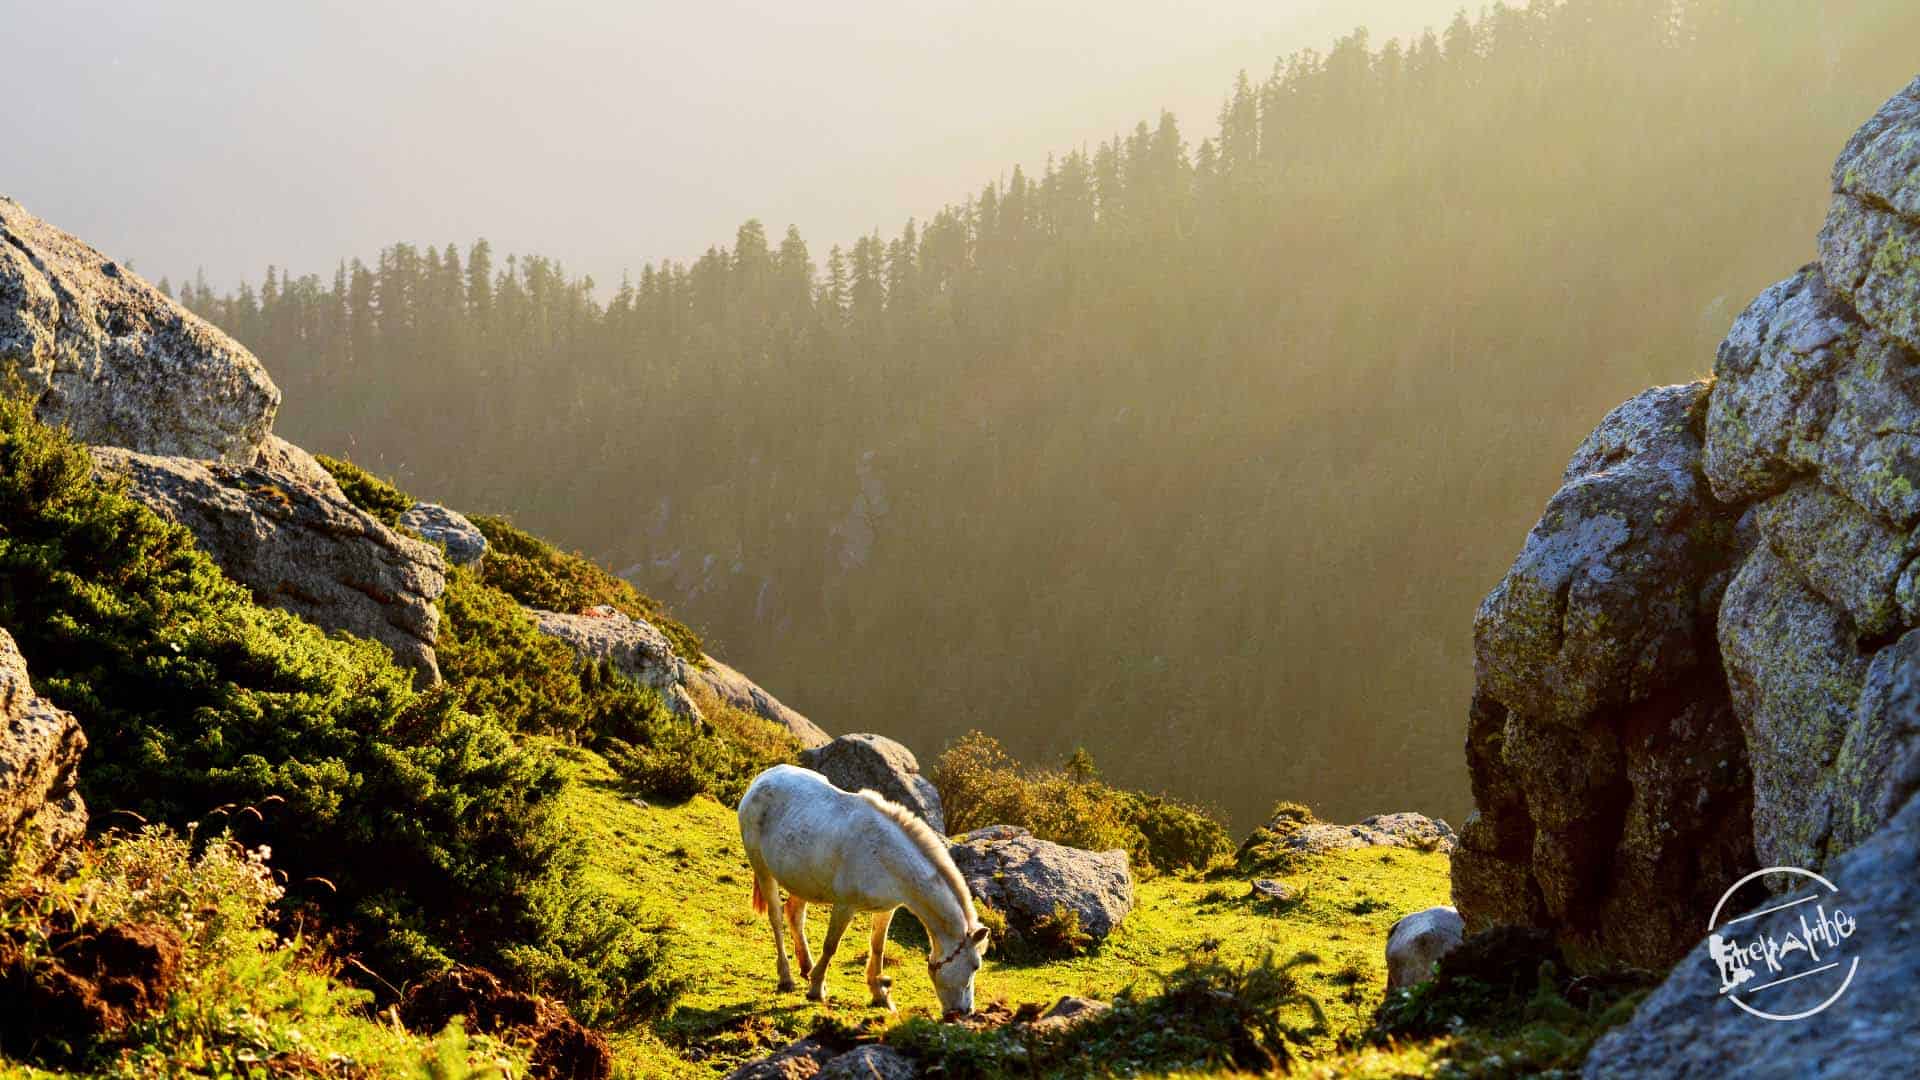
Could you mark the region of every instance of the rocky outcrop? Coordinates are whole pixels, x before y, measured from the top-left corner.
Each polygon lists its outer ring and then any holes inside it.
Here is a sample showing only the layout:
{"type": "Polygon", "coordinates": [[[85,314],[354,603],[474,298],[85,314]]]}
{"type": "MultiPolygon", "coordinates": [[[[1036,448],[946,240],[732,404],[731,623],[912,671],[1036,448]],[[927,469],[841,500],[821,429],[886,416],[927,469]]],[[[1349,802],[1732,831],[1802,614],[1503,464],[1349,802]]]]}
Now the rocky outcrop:
{"type": "Polygon", "coordinates": [[[690,669],[689,678],[697,686],[733,708],[756,715],[786,728],[804,750],[831,742],[831,736],[805,716],[785,705],[740,672],[709,656],[705,665],[690,669]]]}
{"type": "Polygon", "coordinates": [[[443,548],[450,563],[457,566],[479,565],[487,552],[488,544],[484,534],[463,515],[440,504],[417,503],[398,517],[397,525],[418,533],[422,538],[443,548]]]}
{"type": "Polygon", "coordinates": [[[1280,842],[1292,850],[1313,854],[1367,847],[1400,847],[1451,853],[1458,842],[1454,832],[1444,820],[1430,818],[1417,813],[1402,812],[1371,816],[1354,825],[1338,825],[1321,822],[1306,823],[1293,831],[1280,842]]]}
{"type": "MultiPolygon", "coordinates": [[[[1920,798],[1915,799],[1869,840],[1831,862],[1825,873],[1839,890],[1831,901],[1854,919],[1854,930],[1824,957],[1859,969],[1841,997],[1822,1013],[1792,1022],[1769,1022],[1748,1014],[1720,993],[1720,970],[1702,939],[1624,1025],[1605,1035],[1590,1052],[1583,1070],[1587,1080],[1639,1077],[1719,1077],[1738,1072],[1738,1063],[1765,1063],[1764,1075],[1825,1078],[1909,1075],[1920,1056],[1920,1012],[1913,1007],[1912,990],[1920,981],[1920,943],[1912,931],[1916,911],[1920,911],[1920,798]]],[[[1811,976],[1749,994],[1754,1005],[1776,1015],[1790,1015],[1815,1007],[1837,988],[1836,979],[1811,976]]],[[[1805,905],[1781,910],[1740,925],[1737,941],[1746,943],[1769,936],[1778,941],[1801,936],[1805,905]]],[[[1805,959],[1782,968],[1784,973],[1811,969],[1805,959]]]]}
{"type": "Polygon", "coordinates": [[[233,339],[181,307],[128,269],[0,195],[0,370],[14,369],[38,396],[37,412],[43,420],[68,426],[85,443],[126,447],[146,453],[216,459],[238,464],[253,463],[268,437],[281,395],[258,361],[233,339]]]}
{"type": "Polygon", "coordinates": [[[249,588],[261,603],[286,610],[320,626],[380,642],[428,681],[439,680],[434,647],[438,631],[437,599],[445,588],[445,564],[436,548],[396,532],[334,494],[305,484],[298,476],[257,467],[139,454],[117,448],[94,448],[96,467],[106,476],[124,478],[129,495],[192,532],[200,546],[228,576],[249,588]]]}
{"type": "Polygon", "coordinates": [[[921,774],[916,758],[908,748],[893,740],[875,734],[847,734],[839,737],[822,746],[802,751],[799,756],[800,764],[825,776],[839,788],[849,791],[869,789],[907,808],[939,832],[945,832],[944,813],[938,792],[932,783],[921,774]]]}
{"type": "Polygon", "coordinates": [[[87,744],[76,719],[33,692],[25,661],[11,636],[0,629],[0,869],[24,856],[42,863],[82,836],[87,822],[86,809],[76,789],[78,764],[87,744]]]}
{"type": "Polygon", "coordinates": [[[815,1080],[917,1080],[922,1074],[917,1062],[891,1047],[877,1044],[867,1044],[830,1059],[819,1071],[815,1080]]]}
{"type": "Polygon", "coordinates": [[[630,678],[659,692],[675,714],[695,719],[704,718],[695,695],[709,695],[725,705],[779,724],[790,732],[803,749],[824,745],[832,739],[804,716],[790,709],[737,671],[708,656],[700,666],[688,662],[675,652],[669,639],[650,623],[630,616],[610,606],[600,605],[577,614],[528,609],[542,632],[566,642],[582,657],[597,661],[607,661],[630,678]]]}
{"type": "Polygon", "coordinates": [[[1435,962],[1463,942],[1465,923],[1452,907],[1438,906],[1409,914],[1396,922],[1390,930],[1385,950],[1385,957],[1389,974],[1387,990],[1411,986],[1432,977],[1435,962]]]}
{"type": "Polygon", "coordinates": [[[342,499],[346,497],[334,476],[309,452],[276,435],[269,435],[262,443],[251,464],[266,470],[290,475],[331,498],[342,499]]]}
{"type": "Polygon", "coordinates": [[[541,632],[565,642],[584,658],[611,663],[614,669],[659,693],[676,714],[693,718],[701,716],[685,689],[690,666],[675,653],[668,638],[649,623],[631,617],[608,605],[599,605],[577,615],[528,608],[541,632]]]}
{"type": "Polygon", "coordinates": [[[1834,203],[1819,239],[1820,260],[1767,290],[1736,319],[1719,352],[1712,381],[1648,391],[1613,411],[1581,447],[1510,572],[1484,601],[1475,624],[1476,688],[1466,749],[1476,804],[1454,859],[1454,901],[1472,930],[1498,923],[1551,927],[1563,941],[1650,966],[1673,962],[1691,943],[1720,892],[1758,863],[1821,867],[1874,833],[1920,784],[1920,703],[1912,689],[1920,610],[1913,530],[1920,521],[1920,379],[1920,79],[1883,107],[1847,146],[1834,169],[1834,203]]]}
{"type": "Polygon", "coordinates": [[[1031,937],[1062,908],[1077,914],[1080,930],[1096,945],[1118,928],[1134,904],[1134,885],[1126,852],[1119,850],[1098,853],[1072,848],[1035,838],[1028,829],[1001,825],[980,829],[951,839],[949,851],[975,897],[1006,917],[1009,932],[1031,937]]]}

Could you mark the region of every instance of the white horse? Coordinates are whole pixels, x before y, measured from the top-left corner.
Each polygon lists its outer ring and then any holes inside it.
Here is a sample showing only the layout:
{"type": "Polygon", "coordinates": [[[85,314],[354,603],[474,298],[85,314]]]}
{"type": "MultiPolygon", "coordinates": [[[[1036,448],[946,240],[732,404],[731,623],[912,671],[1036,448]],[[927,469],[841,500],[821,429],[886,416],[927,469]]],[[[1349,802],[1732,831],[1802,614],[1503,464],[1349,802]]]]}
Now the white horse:
{"type": "Polygon", "coordinates": [[[891,979],[883,976],[883,953],[893,912],[904,905],[923,924],[932,942],[928,968],[944,1011],[949,1015],[973,1010],[973,983],[990,935],[976,917],[967,885],[938,834],[912,812],[870,791],[846,793],[815,772],[784,763],[761,772],[743,796],[738,812],[744,846],[754,875],[753,909],[767,913],[774,937],[780,991],[795,988],[782,937],[782,918],[776,907],[782,885],[789,893],[783,908],[802,977],[810,977],[807,999],[824,1002],[827,967],[848,924],[857,912],[874,912],[866,978],[874,1005],[892,1010],[891,979]],[[828,930],[818,960],[811,959],[805,936],[805,910],[808,903],[832,905],[828,930]]]}

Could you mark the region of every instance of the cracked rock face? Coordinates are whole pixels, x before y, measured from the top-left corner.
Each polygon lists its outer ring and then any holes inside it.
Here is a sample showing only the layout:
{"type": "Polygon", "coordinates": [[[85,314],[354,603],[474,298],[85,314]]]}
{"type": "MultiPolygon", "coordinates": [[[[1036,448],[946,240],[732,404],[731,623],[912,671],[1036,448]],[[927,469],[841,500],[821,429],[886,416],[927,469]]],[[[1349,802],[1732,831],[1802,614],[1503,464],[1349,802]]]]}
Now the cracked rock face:
{"type": "Polygon", "coordinates": [[[1485,600],[1476,621],[1476,694],[1469,725],[1468,756],[1476,804],[1453,862],[1455,902],[1472,930],[1503,923],[1550,927],[1565,941],[1642,964],[1669,964],[1689,948],[1719,892],[1755,865],[1784,863],[1817,870],[1868,839],[1920,786],[1920,690],[1915,690],[1920,618],[1920,334],[1920,79],[1882,108],[1847,145],[1834,169],[1834,203],[1818,242],[1820,259],[1762,293],[1735,321],[1717,356],[1714,381],[1648,391],[1614,411],[1582,446],[1510,572],[1485,600]]]}
{"type": "Polygon", "coordinates": [[[439,680],[435,652],[439,615],[435,601],[445,589],[445,564],[437,548],[394,531],[339,496],[338,491],[311,486],[299,476],[266,468],[139,454],[113,447],[91,450],[99,472],[126,480],[130,496],[191,531],[199,545],[228,576],[248,587],[262,604],[287,610],[317,625],[381,642],[426,682],[439,680]]]}
{"type": "Polygon", "coordinates": [[[76,789],[78,764],[87,744],[75,718],[33,692],[25,661],[11,636],[0,629],[0,868],[24,856],[35,862],[46,861],[83,835],[87,822],[86,809],[76,789]]]}
{"type": "Polygon", "coordinates": [[[0,195],[0,369],[12,368],[38,396],[37,414],[45,421],[69,426],[82,442],[125,447],[148,453],[250,463],[261,452],[280,402],[280,393],[256,358],[236,341],[177,304],[128,269],[0,195]]]}

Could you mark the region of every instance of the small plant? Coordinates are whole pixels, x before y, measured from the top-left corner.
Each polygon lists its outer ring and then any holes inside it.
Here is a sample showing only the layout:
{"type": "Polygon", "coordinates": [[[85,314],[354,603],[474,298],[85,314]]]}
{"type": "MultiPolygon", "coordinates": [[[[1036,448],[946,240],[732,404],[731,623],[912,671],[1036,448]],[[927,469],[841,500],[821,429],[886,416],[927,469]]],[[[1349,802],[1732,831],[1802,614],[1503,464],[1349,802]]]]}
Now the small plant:
{"type": "Polygon", "coordinates": [[[377,477],[351,462],[322,455],[315,455],[315,460],[332,475],[350,503],[391,527],[397,525],[399,517],[414,505],[415,500],[392,483],[377,477]]]}

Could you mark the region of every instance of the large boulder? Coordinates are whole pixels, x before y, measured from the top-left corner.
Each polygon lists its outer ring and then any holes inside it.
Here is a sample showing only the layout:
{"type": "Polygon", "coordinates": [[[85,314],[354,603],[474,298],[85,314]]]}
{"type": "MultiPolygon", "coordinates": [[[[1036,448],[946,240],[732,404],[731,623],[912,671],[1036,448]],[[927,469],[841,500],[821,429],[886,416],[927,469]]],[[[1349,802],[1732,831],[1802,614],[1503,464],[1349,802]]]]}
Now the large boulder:
{"type": "Polygon", "coordinates": [[[1713,381],[1646,392],[1609,416],[1581,449],[1507,578],[1485,600],[1476,623],[1476,693],[1469,719],[1468,762],[1476,804],[1454,859],[1454,899],[1470,930],[1501,923],[1549,927],[1566,943],[1648,965],[1670,964],[1696,939],[1701,919],[1726,887],[1759,863],[1821,868],[1874,834],[1920,785],[1920,692],[1914,688],[1920,614],[1920,240],[1920,79],[1881,108],[1845,147],[1833,171],[1834,200],[1818,241],[1819,259],[1765,291],[1736,318],[1716,357],[1713,381]]]}
{"type": "Polygon", "coordinates": [[[1119,850],[1095,853],[1041,840],[1024,828],[1000,825],[983,828],[951,839],[949,851],[974,896],[1006,917],[1009,931],[1025,936],[1033,934],[1061,907],[1076,914],[1083,933],[1095,944],[1105,939],[1120,925],[1134,904],[1134,885],[1126,852],[1119,850]]]}
{"type": "Polygon", "coordinates": [[[870,789],[910,810],[939,832],[945,832],[944,812],[937,789],[921,774],[916,758],[908,748],[893,740],[875,734],[847,734],[816,748],[804,750],[799,754],[800,764],[825,776],[842,790],[855,791],[870,789]]]}
{"type": "Polygon", "coordinates": [[[418,502],[398,517],[397,524],[418,533],[426,540],[444,547],[449,561],[456,566],[476,565],[482,561],[488,549],[488,543],[484,534],[465,516],[443,505],[418,502]]]}
{"type": "Polygon", "coordinates": [[[34,694],[24,659],[11,636],[0,629],[0,870],[25,856],[35,863],[45,862],[83,834],[87,823],[86,809],[76,789],[78,763],[88,743],[74,717],[34,694]]]}
{"type": "Polygon", "coordinates": [[[445,588],[445,564],[437,548],[398,533],[331,492],[308,485],[296,476],[259,467],[140,454],[117,448],[95,448],[92,452],[100,474],[125,481],[129,495],[191,531],[201,547],[228,576],[248,587],[262,604],[285,609],[317,625],[381,642],[426,682],[437,681],[438,598],[445,588]]]}
{"type": "Polygon", "coordinates": [[[1708,383],[1649,390],[1613,411],[1576,451],[1562,483],[1509,573],[1484,601],[1475,623],[1477,688],[1468,731],[1468,765],[1476,803],[1454,856],[1454,902],[1472,931],[1496,924],[1553,925],[1572,942],[1646,964],[1670,962],[1689,938],[1700,906],[1752,863],[1745,748],[1719,666],[1713,631],[1723,591],[1754,530],[1711,493],[1701,469],[1708,383]]]}
{"type": "Polygon", "coordinates": [[[1466,925],[1454,908],[1437,906],[1403,916],[1390,928],[1385,954],[1389,975],[1387,988],[1391,990],[1411,986],[1432,977],[1435,962],[1462,943],[1466,925]]]}
{"type": "MultiPolygon", "coordinates": [[[[1920,1013],[1912,1002],[1912,989],[1920,983],[1920,941],[1912,931],[1916,911],[1920,911],[1920,799],[1914,799],[1870,839],[1829,863],[1824,875],[1839,889],[1830,904],[1852,916],[1856,928],[1824,957],[1859,968],[1842,995],[1822,1012],[1794,1021],[1770,1022],[1748,1014],[1720,993],[1722,977],[1707,940],[1701,940],[1626,1022],[1595,1044],[1583,1068],[1587,1080],[1639,1077],[1718,1077],[1752,1071],[1752,1063],[1765,1063],[1761,1075],[1825,1078],[1910,1075],[1920,1056],[1920,1013]]],[[[1810,976],[1747,994],[1755,1006],[1783,1017],[1816,1007],[1837,988],[1831,977],[1810,976]]],[[[1815,920],[1803,905],[1785,908],[1739,925],[1735,941],[1744,944],[1770,937],[1779,943],[1804,934],[1802,922],[1815,920]]],[[[1805,958],[1783,961],[1782,975],[1811,969],[1805,958]]],[[[1775,896],[1760,906],[1775,907],[1782,901],[1775,896]]]]}
{"type": "Polygon", "coordinates": [[[189,312],[123,266],[0,195],[0,370],[13,369],[38,396],[37,414],[46,421],[66,425],[85,443],[125,447],[149,453],[252,463],[268,437],[281,395],[259,362],[233,339],[189,312]]]}

